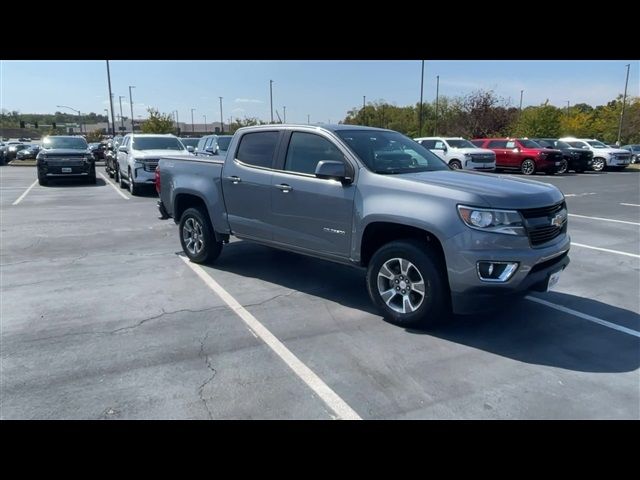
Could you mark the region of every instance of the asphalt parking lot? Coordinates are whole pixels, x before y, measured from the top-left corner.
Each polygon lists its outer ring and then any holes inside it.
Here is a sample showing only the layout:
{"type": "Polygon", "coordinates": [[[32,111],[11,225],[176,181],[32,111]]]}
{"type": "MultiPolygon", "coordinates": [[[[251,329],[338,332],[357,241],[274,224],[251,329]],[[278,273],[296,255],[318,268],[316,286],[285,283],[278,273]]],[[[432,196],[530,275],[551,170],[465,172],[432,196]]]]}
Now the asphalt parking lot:
{"type": "Polygon", "coordinates": [[[35,168],[0,166],[1,279],[1,319],[0,418],[9,419],[311,419],[351,418],[376,419],[640,419],[640,170],[535,177],[554,184],[566,194],[570,214],[571,262],[552,293],[537,293],[493,315],[459,317],[430,331],[409,331],[385,322],[369,303],[362,271],[239,241],[227,245],[217,263],[194,270],[183,259],[175,223],[158,220],[155,191],[135,198],[109,181],[100,166],[97,186],[64,181],[45,187],[37,186],[35,168]],[[219,284],[239,305],[233,308],[211,288],[219,284]],[[336,401],[332,403],[316,393],[326,387],[336,401]],[[260,328],[247,327],[254,320],[260,328]]]}

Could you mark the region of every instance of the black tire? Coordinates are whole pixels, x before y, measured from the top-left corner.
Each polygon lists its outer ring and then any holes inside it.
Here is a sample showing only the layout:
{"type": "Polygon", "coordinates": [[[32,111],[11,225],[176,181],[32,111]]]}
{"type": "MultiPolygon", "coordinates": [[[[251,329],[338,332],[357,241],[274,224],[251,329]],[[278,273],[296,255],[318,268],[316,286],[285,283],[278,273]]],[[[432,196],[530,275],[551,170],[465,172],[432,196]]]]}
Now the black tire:
{"type": "Polygon", "coordinates": [[[116,171],[117,177],[119,184],[120,188],[125,189],[127,189],[127,185],[122,176],[120,171],[119,170],[119,166],[118,169],[116,171]]]}
{"type": "Polygon", "coordinates": [[[97,180],[95,166],[91,169],[87,181],[89,184],[96,184],[97,182],[97,180]]]}
{"type": "Polygon", "coordinates": [[[105,168],[105,169],[107,173],[110,178],[114,178],[115,175],[114,170],[113,170],[109,168],[105,168]]]}
{"type": "Polygon", "coordinates": [[[569,164],[567,160],[565,158],[563,161],[562,159],[561,165],[557,171],[556,173],[560,174],[564,174],[568,172],[569,170],[569,164]]]}
{"type": "MultiPolygon", "coordinates": [[[[446,269],[433,250],[424,242],[412,239],[405,239],[391,242],[383,246],[374,254],[369,263],[366,278],[368,292],[372,301],[388,321],[404,327],[431,326],[450,317],[450,294],[446,274],[446,269]],[[424,286],[424,296],[415,310],[407,313],[399,312],[386,303],[379,291],[389,288],[383,284],[387,282],[391,287],[389,291],[393,290],[397,280],[386,280],[378,277],[382,267],[398,258],[408,260],[422,277],[424,286]]],[[[398,301],[402,301],[402,308],[407,309],[400,291],[387,298],[389,303],[399,308],[398,301]]],[[[414,294],[411,288],[406,288],[410,295],[414,294]]],[[[416,285],[416,276],[412,280],[416,285]]]]}
{"type": "Polygon", "coordinates": [[[134,182],[133,177],[131,170],[128,170],[128,187],[129,191],[132,196],[138,196],[140,193],[140,187],[134,182]]]}
{"type": "Polygon", "coordinates": [[[215,261],[221,253],[222,247],[222,242],[216,241],[212,225],[207,213],[200,208],[189,208],[182,214],[179,225],[179,234],[182,247],[184,252],[191,261],[195,263],[207,263],[215,261]],[[190,234],[184,230],[188,227],[189,222],[191,222],[191,226],[200,225],[199,236],[201,240],[201,249],[197,251],[197,248],[189,249],[186,238],[190,234]]]}
{"type": "Polygon", "coordinates": [[[462,165],[460,161],[454,159],[449,162],[449,166],[453,169],[456,170],[460,170],[462,169],[462,165]]]}
{"type": "Polygon", "coordinates": [[[43,186],[47,186],[48,184],[48,180],[45,175],[40,175],[42,174],[38,173],[38,181],[39,185],[43,186]]]}
{"type": "Polygon", "coordinates": [[[531,159],[524,159],[521,165],[521,173],[525,175],[532,175],[536,173],[536,166],[535,162],[531,159]]]}

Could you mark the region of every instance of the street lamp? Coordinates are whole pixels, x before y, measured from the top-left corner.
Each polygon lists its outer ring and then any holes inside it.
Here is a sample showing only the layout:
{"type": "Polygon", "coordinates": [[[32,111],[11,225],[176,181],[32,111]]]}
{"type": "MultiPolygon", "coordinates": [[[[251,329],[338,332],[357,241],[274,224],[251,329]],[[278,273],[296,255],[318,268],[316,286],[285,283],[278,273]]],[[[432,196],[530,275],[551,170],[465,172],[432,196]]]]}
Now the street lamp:
{"type": "Polygon", "coordinates": [[[131,115],[131,125],[132,135],[134,132],[134,116],[133,109],[132,92],[132,88],[137,88],[134,86],[129,86],[130,103],[131,115]]]}
{"type": "Polygon", "coordinates": [[[105,108],[104,111],[106,112],[107,124],[107,133],[108,133],[110,129],[109,118],[109,110],[105,108]]]}
{"type": "Polygon", "coordinates": [[[196,132],[195,131],[194,122],[193,112],[197,109],[194,108],[191,108],[191,112],[192,128],[192,133],[196,132]]]}
{"type": "Polygon", "coordinates": [[[124,121],[122,109],[122,98],[126,98],[123,96],[119,96],[120,111],[121,127],[123,128],[121,128],[124,133],[125,130],[124,121]]]}
{"type": "Polygon", "coordinates": [[[207,129],[207,125],[206,114],[203,115],[204,119],[204,132],[206,136],[207,129]]]}
{"type": "Polygon", "coordinates": [[[219,97],[220,105],[220,120],[221,124],[220,126],[221,134],[225,133],[224,132],[223,117],[222,99],[224,98],[221,96],[219,97]]]}
{"type": "Polygon", "coordinates": [[[179,120],[178,110],[175,110],[176,126],[176,131],[178,135],[180,133],[179,120]]]}
{"type": "Polygon", "coordinates": [[[271,114],[271,121],[272,125],[274,123],[273,112],[273,101],[272,90],[273,80],[270,80],[270,96],[271,114]]]}
{"type": "Polygon", "coordinates": [[[283,112],[284,122],[286,125],[286,106],[283,106],[283,112]]]}
{"type": "Polygon", "coordinates": [[[438,116],[439,110],[439,75],[435,77],[437,81],[436,84],[436,92],[435,113],[434,134],[434,136],[437,135],[438,116]]]}
{"type": "Polygon", "coordinates": [[[66,108],[71,110],[77,113],[78,115],[79,120],[80,132],[81,134],[83,132],[82,125],[82,120],[81,113],[80,111],[68,106],[60,105],[56,105],[57,108],[66,108]]]}

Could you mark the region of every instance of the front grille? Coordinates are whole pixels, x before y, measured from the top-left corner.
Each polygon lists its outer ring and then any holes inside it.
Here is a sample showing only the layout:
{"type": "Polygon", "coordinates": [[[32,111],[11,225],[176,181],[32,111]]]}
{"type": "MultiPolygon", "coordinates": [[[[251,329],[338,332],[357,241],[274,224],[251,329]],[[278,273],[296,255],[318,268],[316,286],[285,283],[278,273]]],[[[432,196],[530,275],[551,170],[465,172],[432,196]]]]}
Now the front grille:
{"type": "Polygon", "coordinates": [[[631,155],[629,154],[616,154],[615,156],[617,160],[624,161],[629,161],[631,157],[631,155]]]}
{"type": "Polygon", "coordinates": [[[471,154],[472,161],[480,163],[493,163],[495,160],[495,155],[487,154],[471,154]]]}
{"type": "Polygon", "coordinates": [[[551,161],[561,161],[563,157],[562,153],[551,152],[553,153],[548,153],[546,157],[546,160],[551,161]]]}
{"type": "Polygon", "coordinates": [[[567,224],[566,219],[561,226],[552,225],[551,222],[555,215],[567,207],[564,201],[557,204],[547,207],[519,210],[525,220],[525,226],[532,246],[537,246],[543,244],[552,240],[561,234],[567,232],[567,224]]]}
{"type": "Polygon", "coordinates": [[[54,160],[53,160],[47,159],[47,166],[52,167],[79,167],[84,165],[84,161],[81,159],[54,160]]]}

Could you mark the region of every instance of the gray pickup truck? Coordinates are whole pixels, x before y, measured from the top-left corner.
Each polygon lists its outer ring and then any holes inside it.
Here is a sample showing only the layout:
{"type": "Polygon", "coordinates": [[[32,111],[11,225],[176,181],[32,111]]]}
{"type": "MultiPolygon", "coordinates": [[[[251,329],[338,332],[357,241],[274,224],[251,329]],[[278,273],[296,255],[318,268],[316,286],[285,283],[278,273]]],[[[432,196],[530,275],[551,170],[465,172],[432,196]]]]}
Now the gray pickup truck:
{"type": "Polygon", "coordinates": [[[531,290],[545,291],[553,286],[569,262],[570,239],[567,230],[567,212],[563,194],[556,187],[534,181],[476,172],[451,170],[441,159],[414,141],[394,131],[349,125],[264,125],[238,129],[224,158],[200,157],[161,157],[156,173],[156,186],[161,197],[157,205],[163,218],[172,218],[179,226],[179,236],[185,254],[194,262],[214,262],[231,235],[245,240],[366,269],[366,285],[372,301],[388,319],[402,325],[431,324],[453,313],[475,313],[497,306],[496,300],[513,299],[531,290]]]}

